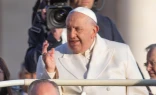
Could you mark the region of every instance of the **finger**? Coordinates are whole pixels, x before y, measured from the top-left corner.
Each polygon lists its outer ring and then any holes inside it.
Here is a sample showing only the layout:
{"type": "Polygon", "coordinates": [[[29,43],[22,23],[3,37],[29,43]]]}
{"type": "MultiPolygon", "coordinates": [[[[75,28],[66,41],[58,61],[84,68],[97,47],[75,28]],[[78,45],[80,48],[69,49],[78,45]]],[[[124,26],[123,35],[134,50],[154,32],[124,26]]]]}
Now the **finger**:
{"type": "Polygon", "coordinates": [[[43,44],[42,50],[42,54],[47,53],[47,49],[49,45],[48,41],[46,39],[45,42],[43,44]]]}
{"type": "Polygon", "coordinates": [[[55,49],[53,47],[49,52],[51,57],[55,58],[54,57],[55,49]]]}

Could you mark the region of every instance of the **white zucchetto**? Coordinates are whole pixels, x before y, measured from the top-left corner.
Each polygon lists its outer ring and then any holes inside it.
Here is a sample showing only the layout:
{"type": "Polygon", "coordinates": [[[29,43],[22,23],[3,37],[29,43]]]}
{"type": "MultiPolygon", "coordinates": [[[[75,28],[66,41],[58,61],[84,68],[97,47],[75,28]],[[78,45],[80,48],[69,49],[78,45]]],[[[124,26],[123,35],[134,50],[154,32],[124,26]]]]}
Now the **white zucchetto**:
{"type": "Polygon", "coordinates": [[[78,7],[70,11],[68,15],[69,15],[74,12],[78,12],[84,14],[88,16],[92,19],[97,23],[97,19],[95,14],[91,9],[84,7],[78,7]]]}

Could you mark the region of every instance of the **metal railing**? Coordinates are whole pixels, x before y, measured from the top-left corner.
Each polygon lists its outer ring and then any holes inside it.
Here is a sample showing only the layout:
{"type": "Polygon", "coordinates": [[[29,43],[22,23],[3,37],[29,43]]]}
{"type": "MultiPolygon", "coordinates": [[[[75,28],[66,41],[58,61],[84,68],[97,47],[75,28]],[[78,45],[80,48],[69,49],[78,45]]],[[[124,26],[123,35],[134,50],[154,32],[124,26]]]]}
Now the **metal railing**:
{"type": "MultiPolygon", "coordinates": [[[[50,80],[55,82],[60,86],[156,86],[156,80],[147,79],[145,80],[140,80],[142,79],[138,80],[139,79],[133,80],[124,80],[120,79],[114,80],[93,80],[89,79],[77,80],[68,80],[54,79],[50,79],[50,80]]],[[[33,83],[33,81],[37,79],[24,79],[22,80],[12,80],[4,81],[0,81],[0,87],[16,86],[19,85],[30,85],[32,81],[33,83]]]]}

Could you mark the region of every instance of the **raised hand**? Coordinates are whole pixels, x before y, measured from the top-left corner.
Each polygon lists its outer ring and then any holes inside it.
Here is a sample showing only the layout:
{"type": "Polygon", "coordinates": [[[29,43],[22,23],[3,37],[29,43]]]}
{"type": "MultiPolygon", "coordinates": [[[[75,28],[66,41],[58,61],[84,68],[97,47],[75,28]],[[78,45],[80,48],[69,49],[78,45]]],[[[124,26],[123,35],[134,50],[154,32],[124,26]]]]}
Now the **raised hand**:
{"type": "Polygon", "coordinates": [[[55,51],[53,47],[51,50],[47,51],[47,49],[49,45],[48,41],[47,40],[43,43],[42,52],[42,58],[45,64],[46,70],[51,73],[52,72],[54,72],[56,67],[55,62],[54,53],[55,51]]]}

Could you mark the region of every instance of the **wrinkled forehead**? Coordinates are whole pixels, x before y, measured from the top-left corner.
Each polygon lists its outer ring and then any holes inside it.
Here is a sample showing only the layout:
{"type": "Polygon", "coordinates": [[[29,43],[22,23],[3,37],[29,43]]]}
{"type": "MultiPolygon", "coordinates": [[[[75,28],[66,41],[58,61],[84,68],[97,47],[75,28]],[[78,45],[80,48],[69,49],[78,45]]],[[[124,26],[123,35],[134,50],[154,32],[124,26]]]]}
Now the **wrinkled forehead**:
{"type": "Polygon", "coordinates": [[[86,15],[82,13],[78,12],[73,12],[71,13],[67,16],[67,19],[75,18],[76,19],[89,18],[91,18],[86,15]]]}
{"type": "MultiPolygon", "coordinates": [[[[69,12],[68,16],[69,16],[74,13],[77,12],[75,13],[79,13],[83,14],[91,19],[96,23],[97,23],[97,19],[95,13],[91,10],[85,7],[78,7],[69,12]]],[[[79,17],[78,16],[78,18],[79,18],[79,17]]]]}
{"type": "Polygon", "coordinates": [[[74,12],[68,15],[66,20],[66,24],[69,24],[69,22],[76,23],[77,22],[81,22],[85,23],[86,20],[91,18],[89,18],[89,17],[81,13],[77,12],[74,12]]]}

